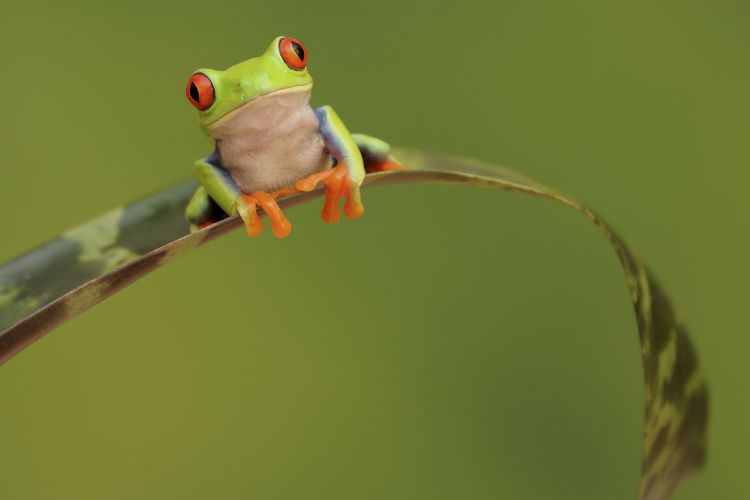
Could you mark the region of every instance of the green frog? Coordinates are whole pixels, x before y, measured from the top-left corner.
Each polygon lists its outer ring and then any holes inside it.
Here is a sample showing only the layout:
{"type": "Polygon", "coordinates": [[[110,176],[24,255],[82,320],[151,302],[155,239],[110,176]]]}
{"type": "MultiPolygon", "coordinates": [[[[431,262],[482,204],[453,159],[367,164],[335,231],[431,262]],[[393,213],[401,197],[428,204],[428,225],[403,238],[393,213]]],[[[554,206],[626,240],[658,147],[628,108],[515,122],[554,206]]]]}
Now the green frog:
{"type": "Polygon", "coordinates": [[[278,206],[277,199],[294,193],[312,191],[321,183],[327,188],[322,220],[333,223],[340,219],[340,205],[343,198],[343,213],[350,218],[360,218],[364,212],[360,189],[366,172],[405,168],[391,158],[389,145],[380,139],[362,134],[351,134],[330,105],[315,109],[310,106],[312,78],[307,69],[308,53],[302,42],[294,38],[281,36],[274,39],[262,55],[237,64],[225,70],[199,69],[191,75],[186,87],[187,100],[197,109],[199,124],[215,146],[213,153],[195,163],[195,173],[201,184],[187,205],[186,216],[193,230],[198,230],[214,222],[222,216],[239,214],[250,236],[258,236],[264,227],[257,210],[262,209],[270,219],[273,234],[282,239],[291,232],[291,224],[278,206]]]}

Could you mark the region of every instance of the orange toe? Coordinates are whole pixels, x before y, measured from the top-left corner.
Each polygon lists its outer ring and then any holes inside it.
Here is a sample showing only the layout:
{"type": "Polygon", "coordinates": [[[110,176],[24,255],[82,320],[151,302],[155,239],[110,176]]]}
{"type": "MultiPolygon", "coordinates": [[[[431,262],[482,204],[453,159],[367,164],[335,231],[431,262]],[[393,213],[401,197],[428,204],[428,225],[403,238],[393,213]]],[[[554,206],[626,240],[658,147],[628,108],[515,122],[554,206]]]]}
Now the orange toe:
{"type": "Polygon", "coordinates": [[[261,233],[263,228],[263,222],[257,212],[258,201],[255,197],[247,195],[241,195],[242,205],[238,205],[238,212],[244,222],[248,236],[255,237],[261,233]]]}
{"type": "Polygon", "coordinates": [[[327,187],[325,204],[320,217],[326,222],[331,223],[337,223],[340,219],[339,201],[342,197],[348,175],[348,169],[336,167],[332,170],[332,174],[324,181],[327,187]]]}
{"type": "Polygon", "coordinates": [[[256,199],[261,207],[267,215],[271,223],[273,234],[279,238],[284,238],[290,234],[292,227],[290,223],[279,206],[274,196],[265,192],[258,191],[251,194],[250,196],[256,199]]]}
{"type": "Polygon", "coordinates": [[[350,188],[345,189],[345,193],[344,213],[348,218],[355,219],[364,215],[364,206],[361,201],[359,190],[358,186],[354,191],[350,188]]]}
{"type": "Polygon", "coordinates": [[[301,191],[311,191],[319,184],[323,183],[326,187],[326,198],[322,212],[321,217],[325,222],[334,223],[339,221],[341,217],[340,208],[341,199],[344,198],[344,213],[349,218],[358,218],[364,214],[364,208],[362,204],[358,185],[354,185],[349,178],[349,170],[346,164],[341,162],[336,166],[314,174],[297,182],[294,186],[301,191]]]}
{"type": "Polygon", "coordinates": [[[241,196],[241,203],[237,205],[237,210],[245,225],[248,235],[252,237],[256,237],[262,232],[263,226],[263,222],[258,213],[258,207],[262,208],[268,217],[271,223],[272,231],[278,238],[284,238],[290,234],[292,227],[290,223],[279,206],[276,200],[277,196],[282,196],[289,193],[279,194],[283,191],[278,191],[271,194],[259,191],[251,194],[241,196]]]}
{"type": "Polygon", "coordinates": [[[325,182],[332,174],[333,168],[330,168],[313,174],[307,177],[296,182],[294,187],[299,191],[308,192],[314,190],[321,182],[325,183],[325,182]]]}
{"type": "Polygon", "coordinates": [[[271,195],[274,199],[276,199],[290,195],[295,193],[299,191],[294,187],[287,187],[289,188],[284,188],[273,192],[271,195]]]}

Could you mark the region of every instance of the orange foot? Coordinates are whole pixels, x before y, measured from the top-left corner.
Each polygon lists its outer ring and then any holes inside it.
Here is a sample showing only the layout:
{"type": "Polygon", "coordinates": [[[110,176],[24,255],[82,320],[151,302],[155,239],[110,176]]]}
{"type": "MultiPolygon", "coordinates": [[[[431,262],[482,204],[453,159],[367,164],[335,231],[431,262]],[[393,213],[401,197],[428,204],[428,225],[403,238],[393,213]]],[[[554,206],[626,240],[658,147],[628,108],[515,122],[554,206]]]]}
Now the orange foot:
{"type": "Polygon", "coordinates": [[[359,187],[350,180],[348,167],[342,162],[335,167],[311,175],[295,183],[295,189],[305,192],[312,191],[320,182],[327,187],[325,204],[321,214],[323,220],[330,223],[334,223],[340,221],[340,213],[339,204],[342,197],[345,199],[344,208],[345,215],[350,218],[358,218],[364,214],[364,207],[361,201],[359,187]]]}
{"type": "Polygon", "coordinates": [[[296,191],[292,188],[269,193],[261,191],[254,192],[249,195],[241,195],[241,200],[237,204],[237,210],[245,225],[248,235],[252,237],[258,236],[261,232],[263,227],[263,223],[257,211],[259,205],[267,215],[271,223],[273,234],[279,238],[283,238],[289,235],[292,228],[291,224],[282,211],[277,202],[277,198],[290,194],[296,191]]]}
{"type": "Polygon", "coordinates": [[[390,159],[386,159],[386,160],[370,165],[366,167],[366,172],[371,173],[388,171],[399,170],[404,170],[408,168],[390,159]]]}

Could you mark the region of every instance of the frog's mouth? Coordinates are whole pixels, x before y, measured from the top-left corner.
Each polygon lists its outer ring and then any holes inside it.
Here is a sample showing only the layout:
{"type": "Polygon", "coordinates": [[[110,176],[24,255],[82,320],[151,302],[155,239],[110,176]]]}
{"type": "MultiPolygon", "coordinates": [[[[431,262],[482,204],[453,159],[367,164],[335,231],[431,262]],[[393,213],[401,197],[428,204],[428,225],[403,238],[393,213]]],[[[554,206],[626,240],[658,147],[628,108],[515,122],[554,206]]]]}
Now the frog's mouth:
{"type": "MultiPolygon", "coordinates": [[[[300,100],[299,105],[308,104],[312,86],[312,82],[307,84],[296,86],[261,94],[245,102],[237,108],[222,116],[207,126],[209,130],[217,128],[224,124],[248,113],[256,113],[261,104],[268,103],[272,98],[275,102],[278,98],[282,98],[287,95],[291,96],[296,95],[300,95],[300,100]]],[[[295,103],[285,103],[285,107],[295,103]]]]}

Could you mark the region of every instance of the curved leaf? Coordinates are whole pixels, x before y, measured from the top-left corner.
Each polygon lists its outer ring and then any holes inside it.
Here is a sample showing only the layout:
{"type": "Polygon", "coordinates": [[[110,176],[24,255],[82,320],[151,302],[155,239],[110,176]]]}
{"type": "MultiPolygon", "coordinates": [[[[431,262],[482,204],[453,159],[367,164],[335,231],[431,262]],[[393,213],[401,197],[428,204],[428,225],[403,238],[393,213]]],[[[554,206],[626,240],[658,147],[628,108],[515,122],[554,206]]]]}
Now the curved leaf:
{"type": "MultiPolygon", "coordinates": [[[[116,209],[5,265],[0,270],[0,363],[4,362],[61,323],[73,317],[172,259],[241,225],[237,217],[229,218],[190,235],[182,214],[196,183],[183,182],[123,208],[116,209]]],[[[476,161],[429,154],[411,150],[396,150],[395,154],[410,170],[367,175],[365,185],[399,182],[427,182],[464,183],[545,197],[574,208],[590,219],[611,244],[625,272],[639,329],[645,385],[645,422],[642,473],[639,498],[645,500],[666,499],[681,480],[702,467],[705,460],[707,413],[707,388],[685,329],[677,320],[666,296],[651,274],[607,224],[590,209],[555,191],[513,172],[476,161]]],[[[292,196],[280,202],[283,207],[320,195],[321,191],[292,196]]]]}

